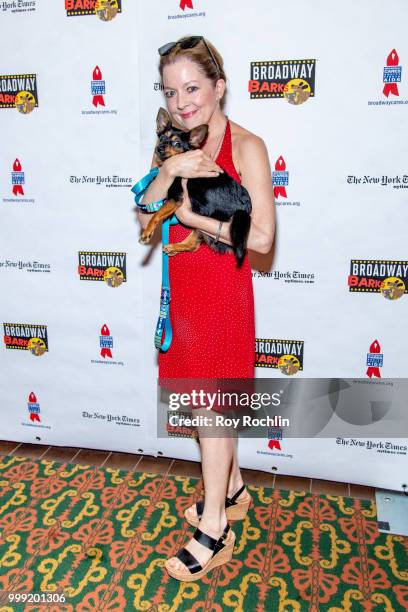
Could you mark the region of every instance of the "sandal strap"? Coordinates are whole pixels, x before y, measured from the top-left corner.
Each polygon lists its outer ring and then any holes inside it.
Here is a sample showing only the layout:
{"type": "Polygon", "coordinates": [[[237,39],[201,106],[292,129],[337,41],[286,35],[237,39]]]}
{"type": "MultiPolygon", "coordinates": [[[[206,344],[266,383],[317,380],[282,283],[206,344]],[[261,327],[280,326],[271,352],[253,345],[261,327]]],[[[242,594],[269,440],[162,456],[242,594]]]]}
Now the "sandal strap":
{"type": "Polygon", "coordinates": [[[190,551],[183,547],[177,552],[175,556],[187,567],[189,571],[193,574],[202,570],[202,567],[198,561],[190,551]]]}
{"type": "MultiPolygon", "coordinates": [[[[231,528],[228,522],[220,538],[216,539],[203,532],[198,528],[196,530],[193,535],[196,540],[213,551],[212,557],[217,554],[220,550],[226,546],[224,540],[231,528]]],[[[203,568],[194,555],[187,549],[184,547],[179,549],[175,556],[181,561],[192,574],[202,571],[203,568]]]]}
{"type": "Polygon", "coordinates": [[[244,483],[241,488],[230,498],[226,497],[226,501],[225,506],[228,507],[234,505],[236,505],[236,499],[244,490],[246,485],[244,483]]]}
{"type": "MultiPolygon", "coordinates": [[[[230,498],[229,499],[226,495],[225,503],[225,507],[227,508],[233,505],[236,505],[235,499],[243,492],[246,486],[244,483],[241,488],[230,498]]],[[[204,508],[204,499],[199,499],[196,503],[196,510],[198,518],[201,518],[204,508]]]]}
{"type": "Polygon", "coordinates": [[[218,553],[221,549],[225,547],[226,545],[224,541],[226,539],[228,532],[230,528],[230,526],[227,522],[227,526],[225,527],[223,532],[220,538],[218,539],[214,548],[213,556],[218,553]]]}
{"type": "Polygon", "coordinates": [[[203,513],[204,505],[204,499],[201,499],[196,502],[196,509],[198,517],[201,517],[203,513]]]}
{"type": "Polygon", "coordinates": [[[218,540],[201,531],[198,527],[196,529],[192,537],[197,540],[197,541],[211,550],[215,550],[214,549],[216,545],[222,537],[218,539],[218,540]]]}

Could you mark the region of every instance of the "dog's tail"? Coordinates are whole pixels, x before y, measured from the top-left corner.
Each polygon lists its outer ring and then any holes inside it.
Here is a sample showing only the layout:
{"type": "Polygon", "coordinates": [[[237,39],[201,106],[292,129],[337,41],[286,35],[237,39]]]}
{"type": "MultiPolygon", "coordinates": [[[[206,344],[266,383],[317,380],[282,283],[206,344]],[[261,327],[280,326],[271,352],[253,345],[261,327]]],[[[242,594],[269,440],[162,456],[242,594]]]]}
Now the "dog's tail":
{"type": "Polygon", "coordinates": [[[239,269],[242,265],[246,251],[246,246],[251,220],[250,214],[244,210],[238,210],[233,213],[230,230],[231,241],[238,267],[239,269]]]}

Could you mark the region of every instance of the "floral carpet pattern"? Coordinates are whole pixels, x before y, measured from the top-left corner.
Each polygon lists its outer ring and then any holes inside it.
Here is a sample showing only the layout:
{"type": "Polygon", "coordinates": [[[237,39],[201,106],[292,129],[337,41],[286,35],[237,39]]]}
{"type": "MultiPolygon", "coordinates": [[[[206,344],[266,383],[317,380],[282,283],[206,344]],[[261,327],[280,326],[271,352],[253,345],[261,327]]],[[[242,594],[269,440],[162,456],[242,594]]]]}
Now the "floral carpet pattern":
{"type": "Polygon", "coordinates": [[[138,472],[6,455],[0,458],[0,612],[28,611],[33,612],[158,611],[169,612],[177,610],[223,612],[230,610],[247,612],[348,611],[400,611],[408,609],[408,538],[378,532],[374,501],[253,486],[248,486],[254,501],[245,519],[231,524],[236,536],[234,555],[229,563],[212,571],[202,581],[183,583],[169,577],[163,563],[188,541],[195,529],[184,521],[183,510],[202,496],[202,481],[195,478],[138,472]],[[33,601],[11,603],[8,593],[51,593],[63,593],[65,600],[51,605],[33,601]]]}

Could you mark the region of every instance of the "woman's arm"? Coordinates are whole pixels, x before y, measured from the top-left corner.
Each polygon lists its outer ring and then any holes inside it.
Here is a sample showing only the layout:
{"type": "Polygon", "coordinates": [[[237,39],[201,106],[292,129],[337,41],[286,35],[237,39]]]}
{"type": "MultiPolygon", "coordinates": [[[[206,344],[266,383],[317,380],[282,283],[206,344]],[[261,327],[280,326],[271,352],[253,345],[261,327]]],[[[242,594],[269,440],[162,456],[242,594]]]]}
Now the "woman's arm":
{"type": "MultiPolygon", "coordinates": [[[[167,197],[168,191],[174,180],[174,178],[169,174],[167,165],[164,163],[159,169],[158,173],[154,179],[150,184],[141,201],[142,204],[158,201],[167,197]]],[[[138,220],[143,230],[146,228],[154,212],[150,213],[142,212],[138,207],[137,212],[138,220]]],[[[153,155],[150,169],[157,166],[157,162],[155,152],[153,155]]],[[[158,141],[157,139],[155,149],[158,141]]]]}
{"type": "MultiPolygon", "coordinates": [[[[248,190],[252,203],[251,224],[247,244],[248,249],[264,254],[268,253],[272,246],[275,232],[276,214],[271,172],[267,150],[264,141],[256,135],[251,134],[243,137],[240,148],[239,155],[241,174],[241,184],[248,190]]],[[[200,230],[215,238],[219,227],[219,221],[191,212],[191,202],[186,201],[186,190],[184,193],[185,202],[176,213],[179,220],[187,225],[200,230]]],[[[230,235],[231,221],[223,223],[219,240],[231,246],[230,235]]],[[[185,181],[182,181],[184,189],[185,190],[185,181]]]]}
{"type": "MultiPolygon", "coordinates": [[[[196,149],[177,155],[167,158],[159,168],[159,171],[155,178],[149,186],[142,199],[143,204],[154,202],[163,199],[167,198],[168,191],[176,176],[185,177],[211,177],[216,176],[223,171],[211,158],[200,149],[196,149]]],[[[139,221],[143,229],[145,229],[151,217],[154,213],[145,213],[138,210],[137,212],[139,221]]],[[[157,166],[155,152],[152,159],[151,168],[157,166]]]]}
{"type": "Polygon", "coordinates": [[[248,134],[243,137],[239,147],[239,159],[241,174],[241,184],[248,190],[252,203],[251,224],[247,247],[262,254],[267,254],[271,249],[274,240],[276,220],[274,195],[272,177],[267,148],[263,140],[256,135],[248,134]]]}

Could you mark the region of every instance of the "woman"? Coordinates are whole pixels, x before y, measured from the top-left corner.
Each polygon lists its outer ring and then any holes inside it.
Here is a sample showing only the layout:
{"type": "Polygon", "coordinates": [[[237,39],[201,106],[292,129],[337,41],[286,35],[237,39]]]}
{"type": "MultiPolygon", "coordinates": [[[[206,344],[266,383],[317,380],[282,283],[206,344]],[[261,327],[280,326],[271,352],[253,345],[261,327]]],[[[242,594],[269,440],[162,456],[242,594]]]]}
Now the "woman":
{"type": "MultiPolygon", "coordinates": [[[[156,177],[144,195],[143,204],[165,198],[175,176],[183,177],[184,202],[176,212],[179,224],[170,226],[169,243],[180,242],[195,228],[231,246],[228,222],[220,223],[216,220],[193,213],[186,186],[187,178],[216,176],[223,170],[248,189],[252,203],[251,224],[246,248],[265,254],[271,250],[275,228],[275,213],[271,171],[266,147],[263,140],[229,119],[223,112],[226,77],[221,56],[212,44],[202,37],[185,37],[160,48],[160,72],[168,112],[175,127],[187,132],[202,124],[208,124],[208,136],[200,149],[172,156],[162,164],[156,177]]],[[[247,253],[242,268],[237,268],[233,253],[217,253],[203,241],[195,252],[185,252],[169,258],[171,301],[170,313],[173,330],[172,343],[168,351],[159,353],[159,381],[164,378],[254,378],[255,335],[252,275],[247,253]]],[[[228,560],[225,548],[231,549],[231,541],[234,537],[226,518],[243,518],[252,497],[245,488],[237,460],[236,438],[199,437],[206,502],[193,506],[186,511],[186,520],[199,526],[193,537],[176,556],[166,561],[166,570],[179,580],[196,580],[212,568],[228,560]]],[[[147,226],[151,214],[138,212],[138,217],[143,229],[147,226]]],[[[152,167],[158,165],[153,155],[152,167]]]]}

